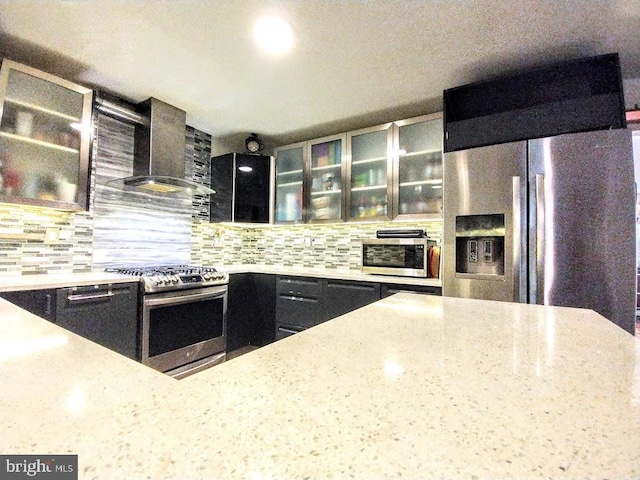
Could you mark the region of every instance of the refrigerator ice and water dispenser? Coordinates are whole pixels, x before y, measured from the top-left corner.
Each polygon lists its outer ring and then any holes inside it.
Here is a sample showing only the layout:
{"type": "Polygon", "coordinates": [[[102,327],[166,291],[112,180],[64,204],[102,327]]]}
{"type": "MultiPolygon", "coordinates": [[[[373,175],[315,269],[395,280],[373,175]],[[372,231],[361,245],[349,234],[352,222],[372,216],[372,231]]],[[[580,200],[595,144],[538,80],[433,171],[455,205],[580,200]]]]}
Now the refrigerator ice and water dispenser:
{"type": "Polygon", "coordinates": [[[468,278],[484,276],[494,279],[498,279],[503,276],[505,267],[504,256],[505,218],[504,214],[488,214],[486,215],[469,215],[456,217],[456,274],[468,278]]]}

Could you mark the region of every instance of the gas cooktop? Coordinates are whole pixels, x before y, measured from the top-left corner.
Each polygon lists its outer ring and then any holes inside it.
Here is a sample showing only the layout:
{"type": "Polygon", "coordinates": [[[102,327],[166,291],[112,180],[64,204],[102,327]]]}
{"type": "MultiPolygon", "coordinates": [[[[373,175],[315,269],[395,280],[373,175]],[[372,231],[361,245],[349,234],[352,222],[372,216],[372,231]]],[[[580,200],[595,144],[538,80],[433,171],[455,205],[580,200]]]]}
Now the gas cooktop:
{"type": "Polygon", "coordinates": [[[228,274],[225,272],[213,267],[207,267],[187,265],[166,265],[162,266],[122,267],[112,267],[105,269],[108,272],[141,277],[140,278],[144,285],[144,292],[150,293],[191,288],[199,288],[211,286],[223,285],[228,283],[228,274]]]}

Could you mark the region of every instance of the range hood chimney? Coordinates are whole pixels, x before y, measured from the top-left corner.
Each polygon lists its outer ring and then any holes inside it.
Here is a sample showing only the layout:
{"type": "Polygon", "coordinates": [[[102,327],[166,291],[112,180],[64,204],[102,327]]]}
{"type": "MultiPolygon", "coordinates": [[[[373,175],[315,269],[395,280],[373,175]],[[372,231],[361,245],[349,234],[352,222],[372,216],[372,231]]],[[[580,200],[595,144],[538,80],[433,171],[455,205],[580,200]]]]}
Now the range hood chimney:
{"type": "Polygon", "coordinates": [[[140,122],[135,122],[135,142],[133,176],[108,183],[116,183],[128,190],[135,188],[167,195],[190,194],[212,194],[214,190],[185,178],[185,141],[186,112],[159,100],[154,98],[150,98],[137,105],[136,112],[146,121],[140,122]]]}

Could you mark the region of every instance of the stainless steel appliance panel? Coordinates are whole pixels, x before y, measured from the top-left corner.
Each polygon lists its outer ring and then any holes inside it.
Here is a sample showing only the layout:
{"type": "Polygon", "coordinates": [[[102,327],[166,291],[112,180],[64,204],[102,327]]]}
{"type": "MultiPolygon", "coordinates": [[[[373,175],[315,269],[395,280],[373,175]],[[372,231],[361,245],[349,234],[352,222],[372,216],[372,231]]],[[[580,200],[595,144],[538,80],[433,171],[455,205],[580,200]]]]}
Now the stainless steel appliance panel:
{"type": "Polygon", "coordinates": [[[224,354],[226,347],[226,319],[228,290],[227,285],[173,291],[144,295],[142,307],[142,363],[163,372],[170,373],[174,370],[200,360],[205,361],[215,355],[224,354]]]}
{"type": "Polygon", "coordinates": [[[529,181],[529,267],[530,283],[529,302],[548,305],[580,307],[593,309],[628,331],[632,331],[635,307],[635,199],[631,134],[626,128],[564,135],[529,141],[530,174],[529,181]]]}
{"type": "MultiPolygon", "coordinates": [[[[509,301],[526,301],[525,256],[526,243],[521,232],[526,232],[526,181],[527,149],[526,142],[516,142],[455,152],[445,154],[444,165],[444,210],[443,261],[443,295],[448,296],[509,301]],[[504,216],[504,226],[502,230],[504,266],[500,275],[498,270],[490,274],[468,273],[472,270],[458,272],[456,268],[456,242],[465,234],[460,228],[464,216],[504,216]]],[[[477,238],[480,243],[476,245],[481,251],[494,234],[479,227],[475,231],[469,230],[469,238],[477,238]]]]}
{"type": "Polygon", "coordinates": [[[428,258],[429,246],[436,243],[425,238],[375,238],[361,241],[361,269],[363,273],[417,277],[428,277],[428,258]]]}

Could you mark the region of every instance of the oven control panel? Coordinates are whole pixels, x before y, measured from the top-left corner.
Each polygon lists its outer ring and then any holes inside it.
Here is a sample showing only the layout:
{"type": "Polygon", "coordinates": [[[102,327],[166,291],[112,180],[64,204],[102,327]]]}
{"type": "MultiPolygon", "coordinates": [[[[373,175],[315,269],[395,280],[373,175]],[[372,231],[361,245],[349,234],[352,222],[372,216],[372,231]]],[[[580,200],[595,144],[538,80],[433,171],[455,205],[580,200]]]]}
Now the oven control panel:
{"type": "Polygon", "coordinates": [[[146,292],[154,292],[165,291],[189,288],[194,288],[217,285],[228,284],[228,273],[219,272],[208,272],[201,274],[180,274],[156,275],[143,278],[146,292]]]}

